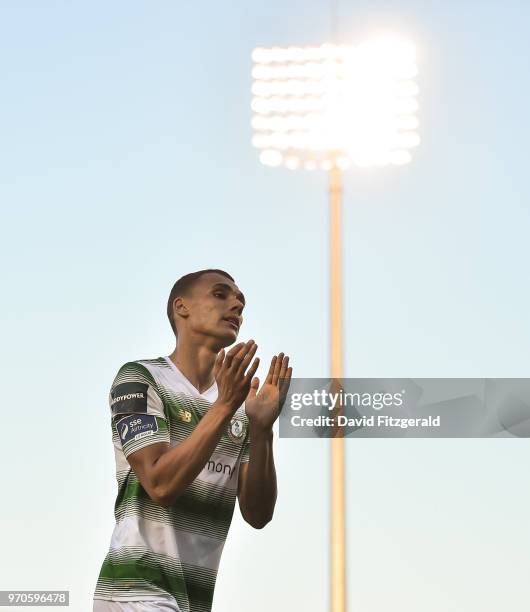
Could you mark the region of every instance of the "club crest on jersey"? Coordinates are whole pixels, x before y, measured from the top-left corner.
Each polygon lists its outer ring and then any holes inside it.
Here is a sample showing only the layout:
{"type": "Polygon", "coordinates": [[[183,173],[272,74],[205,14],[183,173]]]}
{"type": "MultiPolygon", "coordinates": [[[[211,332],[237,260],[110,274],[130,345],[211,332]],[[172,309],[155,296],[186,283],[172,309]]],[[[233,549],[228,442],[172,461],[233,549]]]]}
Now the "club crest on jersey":
{"type": "Polygon", "coordinates": [[[242,418],[238,418],[232,419],[228,428],[228,435],[232,441],[238,443],[242,441],[244,437],[245,433],[245,424],[242,418]]]}

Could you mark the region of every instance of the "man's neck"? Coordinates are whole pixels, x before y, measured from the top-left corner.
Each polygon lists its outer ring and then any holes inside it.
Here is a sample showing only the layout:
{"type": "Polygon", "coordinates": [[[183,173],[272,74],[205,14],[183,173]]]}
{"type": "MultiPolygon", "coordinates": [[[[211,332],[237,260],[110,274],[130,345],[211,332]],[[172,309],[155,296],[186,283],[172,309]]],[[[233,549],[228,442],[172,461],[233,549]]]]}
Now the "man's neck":
{"type": "Polygon", "coordinates": [[[197,390],[202,393],[211,387],[215,380],[213,372],[213,367],[217,354],[209,347],[195,345],[191,343],[181,342],[177,342],[176,348],[169,356],[172,361],[197,390]]]}

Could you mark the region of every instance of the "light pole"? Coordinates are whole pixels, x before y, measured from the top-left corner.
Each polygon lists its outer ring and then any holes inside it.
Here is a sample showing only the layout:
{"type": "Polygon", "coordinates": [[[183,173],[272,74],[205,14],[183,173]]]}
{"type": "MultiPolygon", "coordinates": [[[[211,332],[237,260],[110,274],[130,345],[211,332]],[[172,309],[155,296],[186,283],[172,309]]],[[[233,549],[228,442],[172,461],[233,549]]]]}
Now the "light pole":
{"type": "MultiPolygon", "coordinates": [[[[331,509],[330,540],[331,586],[330,591],[332,612],[346,612],[346,545],[345,540],[346,528],[345,505],[345,476],[344,439],[339,428],[338,435],[331,440],[331,509]]],[[[329,172],[330,178],[330,333],[331,379],[341,380],[343,373],[342,320],[342,247],[341,222],[342,186],[341,171],[335,165],[329,172]]]]}
{"type": "MultiPolygon", "coordinates": [[[[339,380],[343,377],[341,231],[342,172],[352,165],[363,167],[408,164],[411,160],[410,148],[419,145],[416,95],[419,91],[414,79],[417,73],[414,46],[394,36],[365,42],[357,46],[324,44],[320,46],[256,48],[252,53],[253,64],[252,107],[253,145],[260,150],[260,161],[267,166],[284,166],[290,169],[322,169],[329,172],[330,182],[330,334],[331,378],[339,380]]],[[[331,442],[331,492],[330,557],[331,563],[330,612],[346,612],[346,532],[344,440],[339,429],[337,436],[331,442]]]]}

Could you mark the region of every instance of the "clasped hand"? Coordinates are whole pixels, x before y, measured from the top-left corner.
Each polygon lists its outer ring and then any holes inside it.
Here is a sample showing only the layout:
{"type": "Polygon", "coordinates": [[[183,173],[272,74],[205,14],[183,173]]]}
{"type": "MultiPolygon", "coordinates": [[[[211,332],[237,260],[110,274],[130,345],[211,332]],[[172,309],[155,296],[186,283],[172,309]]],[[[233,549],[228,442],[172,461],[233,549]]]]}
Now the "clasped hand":
{"type": "Polygon", "coordinates": [[[214,374],[218,387],[218,401],[227,405],[234,411],[245,401],[245,407],[251,429],[266,431],[270,429],[277,418],[285,401],[290,384],[292,369],[289,365],[289,357],[282,352],[272,358],[267,376],[261,388],[259,388],[259,378],[254,375],[259,365],[259,358],[255,358],[250,366],[251,361],[257,350],[257,345],[252,339],[245,343],[240,343],[236,345],[225,355],[224,349],[219,352],[214,365],[214,374]]]}

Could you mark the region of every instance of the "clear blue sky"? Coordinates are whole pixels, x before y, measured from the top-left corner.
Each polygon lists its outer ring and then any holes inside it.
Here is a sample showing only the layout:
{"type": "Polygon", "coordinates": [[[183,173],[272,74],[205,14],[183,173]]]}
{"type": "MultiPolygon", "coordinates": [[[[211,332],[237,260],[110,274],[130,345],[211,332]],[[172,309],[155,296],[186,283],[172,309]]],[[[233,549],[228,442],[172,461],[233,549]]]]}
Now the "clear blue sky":
{"type": "MultiPolygon", "coordinates": [[[[114,467],[106,394],[117,369],[126,360],[167,355],[174,347],[164,308],[171,284],[184,273],[211,266],[229,270],[248,299],[241,339],[256,338],[264,362],[280,349],[290,353],[296,377],[328,375],[327,175],[263,168],[250,144],[250,52],[256,45],[317,44],[330,38],[329,2],[260,2],[20,1],[0,6],[0,171],[2,294],[3,437],[0,454],[3,497],[0,512],[3,566],[0,589],[70,589],[74,611],[87,610],[113,525],[114,467]]],[[[529,377],[530,297],[527,280],[530,220],[528,170],[530,79],[528,75],[530,5],[522,1],[339,1],[339,41],[356,43],[378,32],[396,32],[416,42],[419,59],[421,144],[410,167],[349,171],[345,179],[344,228],[346,376],[529,377]]],[[[527,440],[349,440],[348,445],[348,534],[350,611],[526,611],[530,562],[528,470],[530,450],[527,440]]],[[[275,522],[259,533],[235,517],[222,560],[214,608],[215,612],[286,610],[323,611],[328,602],[328,442],[320,440],[276,440],[280,494],[275,522]]]]}

